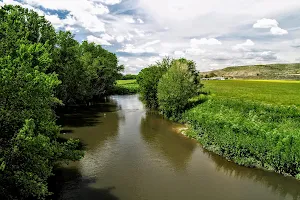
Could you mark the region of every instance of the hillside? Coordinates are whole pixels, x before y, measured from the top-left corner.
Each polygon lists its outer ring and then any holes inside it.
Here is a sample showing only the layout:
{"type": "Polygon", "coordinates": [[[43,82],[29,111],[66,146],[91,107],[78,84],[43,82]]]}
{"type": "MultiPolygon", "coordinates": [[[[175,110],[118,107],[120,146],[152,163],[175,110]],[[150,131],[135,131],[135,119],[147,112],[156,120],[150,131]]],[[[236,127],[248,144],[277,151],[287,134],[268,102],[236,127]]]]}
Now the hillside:
{"type": "Polygon", "coordinates": [[[228,67],[220,70],[216,70],[207,72],[201,72],[202,76],[205,76],[213,73],[214,74],[219,77],[237,78],[242,79],[283,79],[300,80],[300,63],[296,63],[294,64],[278,64],[264,65],[244,66],[228,67]]]}

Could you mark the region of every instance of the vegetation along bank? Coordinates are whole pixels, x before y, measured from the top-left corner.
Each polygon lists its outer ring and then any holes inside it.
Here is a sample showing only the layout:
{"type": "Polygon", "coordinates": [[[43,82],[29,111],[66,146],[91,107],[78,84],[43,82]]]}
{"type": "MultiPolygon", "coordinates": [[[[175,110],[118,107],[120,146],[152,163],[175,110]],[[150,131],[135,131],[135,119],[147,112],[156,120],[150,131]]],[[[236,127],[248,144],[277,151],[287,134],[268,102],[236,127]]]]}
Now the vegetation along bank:
{"type": "Polygon", "coordinates": [[[204,147],[238,164],[249,167],[257,167],[275,171],[282,174],[294,176],[295,178],[300,179],[300,130],[299,123],[300,121],[299,96],[300,83],[296,81],[263,81],[241,80],[215,81],[204,81],[200,83],[200,79],[196,74],[193,62],[183,59],[176,60],[164,59],[164,60],[141,71],[137,78],[139,84],[141,97],[147,107],[157,109],[168,118],[189,124],[190,129],[187,132],[187,136],[197,139],[204,147]]]}
{"type": "Polygon", "coordinates": [[[48,180],[53,174],[54,167],[62,163],[78,160],[84,156],[79,141],[72,139],[68,140],[60,138],[60,128],[56,123],[56,117],[55,112],[58,107],[73,105],[86,104],[110,94],[114,87],[116,80],[124,66],[119,66],[116,55],[107,51],[99,45],[85,41],[81,43],[77,42],[71,33],[62,31],[56,33],[53,26],[43,16],[39,16],[36,12],[17,6],[6,5],[0,8],[0,114],[0,199],[44,199],[51,195],[48,186],[48,180]]]}

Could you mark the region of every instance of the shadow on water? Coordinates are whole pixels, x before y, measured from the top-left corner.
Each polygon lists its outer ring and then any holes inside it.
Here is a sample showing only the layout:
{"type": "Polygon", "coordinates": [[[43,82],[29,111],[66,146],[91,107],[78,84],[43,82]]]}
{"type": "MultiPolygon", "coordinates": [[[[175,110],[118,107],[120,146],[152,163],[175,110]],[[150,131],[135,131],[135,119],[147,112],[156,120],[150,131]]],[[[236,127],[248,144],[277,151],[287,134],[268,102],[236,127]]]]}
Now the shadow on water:
{"type": "Polygon", "coordinates": [[[288,195],[292,196],[293,199],[296,200],[300,199],[300,181],[297,180],[291,177],[284,177],[283,175],[272,172],[267,171],[260,169],[256,169],[240,166],[232,162],[229,162],[225,159],[215,154],[203,149],[203,153],[207,155],[216,165],[216,170],[225,174],[228,176],[233,177],[237,179],[248,179],[252,180],[257,183],[261,184],[268,187],[272,192],[284,197],[288,195]]]}
{"type": "Polygon", "coordinates": [[[178,170],[185,170],[188,164],[192,154],[197,146],[197,144],[193,142],[179,134],[174,133],[174,128],[176,125],[170,121],[165,119],[156,112],[147,112],[145,116],[141,121],[140,132],[144,141],[153,149],[164,156],[170,163],[173,166],[178,170]]]}
{"type": "Polygon", "coordinates": [[[119,109],[114,102],[109,102],[111,103],[98,103],[90,106],[78,107],[70,107],[62,112],[58,113],[58,117],[57,121],[59,125],[71,127],[88,127],[98,125],[96,124],[101,123],[99,119],[102,113],[114,112],[118,110],[119,109]]]}
{"type": "Polygon", "coordinates": [[[116,189],[114,186],[110,186],[103,188],[93,188],[89,186],[97,181],[95,178],[90,178],[82,177],[81,173],[79,172],[77,168],[60,168],[55,170],[55,176],[50,180],[51,182],[50,187],[50,191],[54,193],[49,199],[58,200],[72,200],[74,199],[79,200],[83,200],[88,198],[90,200],[119,200],[119,198],[112,194],[113,190],[116,189]]]}

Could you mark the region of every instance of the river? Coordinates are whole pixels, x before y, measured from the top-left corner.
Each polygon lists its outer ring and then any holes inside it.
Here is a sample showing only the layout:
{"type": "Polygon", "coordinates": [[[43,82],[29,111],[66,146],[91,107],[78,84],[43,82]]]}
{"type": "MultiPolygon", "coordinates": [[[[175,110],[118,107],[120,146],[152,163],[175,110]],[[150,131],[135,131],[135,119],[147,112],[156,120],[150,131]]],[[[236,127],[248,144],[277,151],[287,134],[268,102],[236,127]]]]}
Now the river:
{"type": "Polygon", "coordinates": [[[181,126],[164,119],[159,115],[153,112],[146,112],[137,95],[128,96],[111,96],[108,101],[88,108],[74,110],[64,115],[60,120],[64,127],[65,137],[70,138],[78,138],[84,143],[86,150],[85,157],[80,161],[63,166],[58,172],[56,185],[57,199],[116,200],[247,200],[293,200],[300,199],[300,181],[274,173],[258,169],[252,169],[239,166],[203,149],[196,141],[186,138],[175,131],[181,126]]]}

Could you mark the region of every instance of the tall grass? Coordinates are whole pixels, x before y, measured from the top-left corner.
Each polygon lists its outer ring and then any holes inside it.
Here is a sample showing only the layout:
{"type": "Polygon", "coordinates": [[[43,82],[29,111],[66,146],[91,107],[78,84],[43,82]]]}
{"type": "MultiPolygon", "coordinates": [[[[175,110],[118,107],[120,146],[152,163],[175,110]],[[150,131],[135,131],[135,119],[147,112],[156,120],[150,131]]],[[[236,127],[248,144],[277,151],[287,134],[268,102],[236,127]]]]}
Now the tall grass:
{"type": "Polygon", "coordinates": [[[267,105],[253,102],[227,98],[223,99],[215,97],[206,102],[188,111],[184,115],[184,120],[192,126],[193,130],[188,133],[188,135],[200,141],[204,147],[217,153],[241,165],[252,167],[261,167],[275,171],[280,173],[287,174],[300,178],[300,111],[297,107],[293,106],[267,105]]]}

